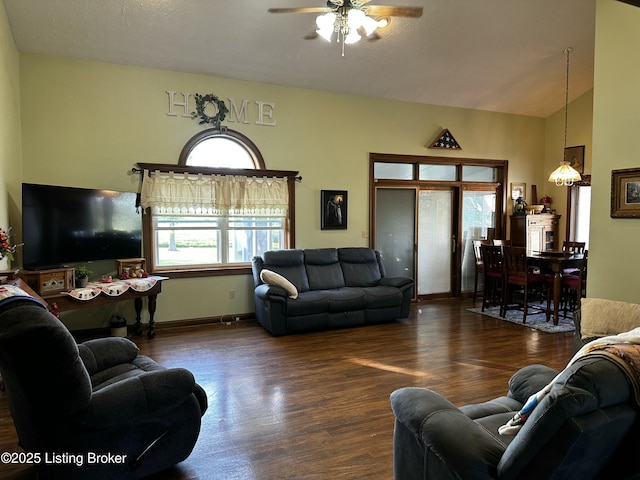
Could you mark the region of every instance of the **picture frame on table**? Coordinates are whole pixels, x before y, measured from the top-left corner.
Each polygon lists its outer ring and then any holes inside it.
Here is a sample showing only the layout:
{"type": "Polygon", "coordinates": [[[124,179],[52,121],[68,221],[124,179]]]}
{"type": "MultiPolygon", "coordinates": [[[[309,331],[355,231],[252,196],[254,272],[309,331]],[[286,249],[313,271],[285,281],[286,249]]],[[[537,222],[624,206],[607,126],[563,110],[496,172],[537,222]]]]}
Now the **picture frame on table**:
{"type": "Polygon", "coordinates": [[[519,198],[526,200],[526,183],[518,182],[512,182],[511,185],[511,199],[515,201],[519,198]]]}
{"type": "Polygon", "coordinates": [[[564,152],[564,161],[581,174],[584,172],[584,162],[585,148],[584,144],[579,146],[565,147],[564,152]]]}
{"type": "Polygon", "coordinates": [[[347,229],[348,208],[347,199],[347,190],[321,190],[320,204],[321,212],[320,216],[321,220],[321,230],[326,230],[347,229]]]}
{"type": "Polygon", "coordinates": [[[611,185],[611,211],[610,216],[613,218],[640,218],[640,168],[627,169],[612,170],[611,185]]]}

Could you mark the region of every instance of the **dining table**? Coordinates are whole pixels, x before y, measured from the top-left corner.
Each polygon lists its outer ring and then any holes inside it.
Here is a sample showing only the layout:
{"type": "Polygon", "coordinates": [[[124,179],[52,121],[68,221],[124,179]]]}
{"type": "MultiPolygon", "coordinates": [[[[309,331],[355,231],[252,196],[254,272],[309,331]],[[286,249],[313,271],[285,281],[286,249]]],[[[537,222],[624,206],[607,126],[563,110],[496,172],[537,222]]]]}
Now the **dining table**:
{"type": "MultiPolygon", "coordinates": [[[[546,250],[541,252],[533,252],[527,255],[528,264],[540,268],[541,273],[553,275],[553,310],[552,312],[554,325],[558,325],[559,317],[559,309],[561,297],[562,285],[562,278],[566,269],[579,268],[584,256],[582,253],[577,253],[565,252],[561,250],[546,250]]],[[[547,319],[549,319],[550,312],[548,310],[547,315],[547,319]]]]}

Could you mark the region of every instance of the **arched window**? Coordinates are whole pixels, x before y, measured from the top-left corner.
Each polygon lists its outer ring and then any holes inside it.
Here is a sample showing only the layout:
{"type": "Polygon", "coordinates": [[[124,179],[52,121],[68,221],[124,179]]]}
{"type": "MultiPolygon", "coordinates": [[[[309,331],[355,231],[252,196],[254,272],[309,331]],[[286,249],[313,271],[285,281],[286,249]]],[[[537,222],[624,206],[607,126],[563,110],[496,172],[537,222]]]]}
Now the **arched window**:
{"type": "Polygon", "coordinates": [[[143,170],[141,203],[147,213],[144,240],[145,257],[152,272],[178,276],[201,275],[203,271],[235,273],[249,273],[251,259],[265,251],[293,247],[294,243],[295,182],[298,172],[267,170],[259,149],[249,138],[240,133],[224,128],[203,130],[189,139],[181,151],[177,166],[138,163],[143,170]]]}
{"type": "Polygon", "coordinates": [[[257,146],[247,137],[239,132],[224,128],[218,129],[207,129],[193,136],[185,145],[180,155],[178,164],[182,166],[192,166],[216,168],[265,169],[264,160],[257,146]]]}

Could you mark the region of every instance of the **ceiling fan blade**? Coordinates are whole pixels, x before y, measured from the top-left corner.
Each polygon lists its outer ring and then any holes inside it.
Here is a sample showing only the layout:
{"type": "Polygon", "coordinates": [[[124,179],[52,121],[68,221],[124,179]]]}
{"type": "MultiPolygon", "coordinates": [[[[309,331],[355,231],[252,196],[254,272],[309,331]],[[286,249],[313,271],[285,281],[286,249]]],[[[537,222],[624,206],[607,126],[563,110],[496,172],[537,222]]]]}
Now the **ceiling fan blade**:
{"type": "Polygon", "coordinates": [[[333,10],[327,7],[293,7],[289,8],[269,8],[267,11],[270,13],[323,13],[333,11],[333,10]]]}
{"type": "Polygon", "coordinates": [[[388,6],[370,5],[366,7],[367,11],[367,15],[376,17],[377,16],[387,16],[406,17],[410,17],[417,18],[422,16],[423,12],[423,7],[402,7],[388,6]]]}

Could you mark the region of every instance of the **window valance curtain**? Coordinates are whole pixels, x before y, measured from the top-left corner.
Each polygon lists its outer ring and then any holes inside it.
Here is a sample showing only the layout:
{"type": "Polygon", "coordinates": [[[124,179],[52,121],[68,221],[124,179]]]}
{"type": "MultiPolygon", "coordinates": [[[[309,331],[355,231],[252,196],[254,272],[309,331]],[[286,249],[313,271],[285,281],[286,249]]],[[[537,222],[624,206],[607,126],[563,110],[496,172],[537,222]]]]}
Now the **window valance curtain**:
{"type": "Polygon", "coordinates": [[[145,209],[150,207],[154,213],[204,214],[226,216],[236,215],[249,216],[283,216],[287,213],[289,198],[287,178],[271,177],[259,177],[228,175],[215,175],[180,173],[153,171],[144,170],[141,191],[141,206],[145,209]]]}

